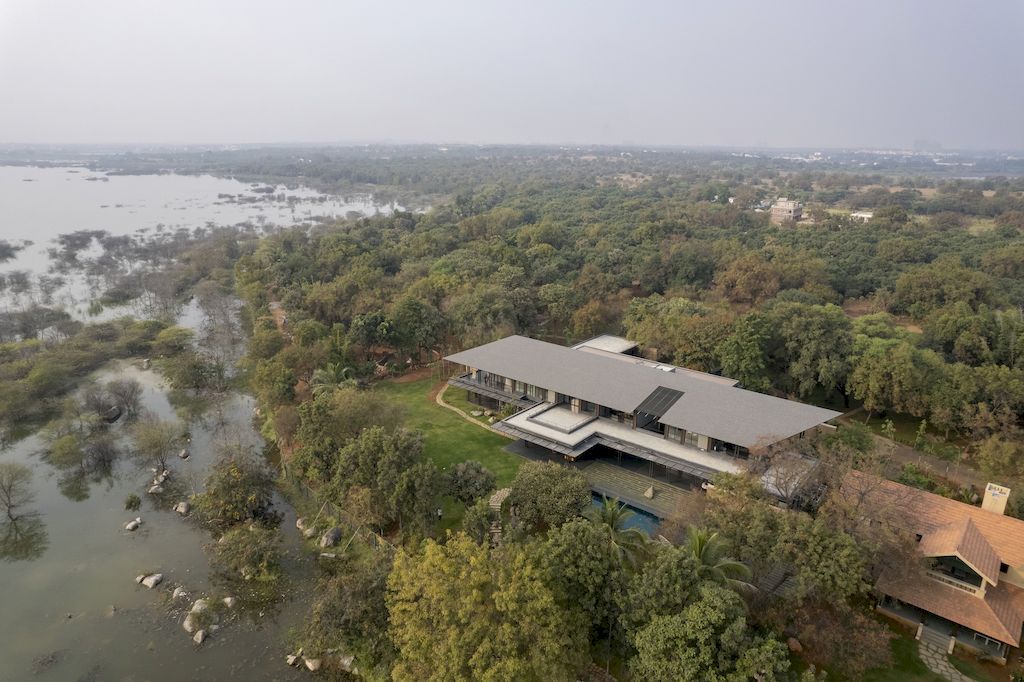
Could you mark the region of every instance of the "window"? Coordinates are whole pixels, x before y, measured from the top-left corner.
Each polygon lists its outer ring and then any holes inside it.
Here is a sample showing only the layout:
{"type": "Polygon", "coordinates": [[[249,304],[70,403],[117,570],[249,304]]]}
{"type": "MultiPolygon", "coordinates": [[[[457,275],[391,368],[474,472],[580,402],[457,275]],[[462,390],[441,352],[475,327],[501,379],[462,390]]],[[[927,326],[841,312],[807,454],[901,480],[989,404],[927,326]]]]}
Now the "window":
{"type": "Polygon", "coordinates": [[[1008,565],[1004,563],[1000,563],[1000,574],[1004,574],[1008,573],[1008,569],[1009,569],[1008,565]]]}
{"type": "Polygon", "coordinates": [[[687,431],[685,434],[685,443],[694,447],[697,447],[698,439],[698,433],[691,431],[687,431]]]}
{"type": "Polygon", "coordinates": [[[538,401],[544,401],[547,397],[547,390],[534,385],[527,384],[527,395],[531,398],[538,401]]]}

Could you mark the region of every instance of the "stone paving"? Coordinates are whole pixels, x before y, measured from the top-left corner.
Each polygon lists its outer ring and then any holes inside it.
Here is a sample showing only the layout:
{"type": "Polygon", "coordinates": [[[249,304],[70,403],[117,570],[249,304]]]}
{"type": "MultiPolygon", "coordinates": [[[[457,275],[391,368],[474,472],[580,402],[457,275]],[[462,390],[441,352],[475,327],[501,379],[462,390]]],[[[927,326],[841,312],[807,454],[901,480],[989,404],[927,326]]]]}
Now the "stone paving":
{"type": "Polygon", "coordinates": [[[926,642],[919,642],[920,656],[925,665],[933,672],[943,678],[952,682],[975,682],[973,679],[964,675],[954,668],[945,652],[938,649],[926,642]]]}

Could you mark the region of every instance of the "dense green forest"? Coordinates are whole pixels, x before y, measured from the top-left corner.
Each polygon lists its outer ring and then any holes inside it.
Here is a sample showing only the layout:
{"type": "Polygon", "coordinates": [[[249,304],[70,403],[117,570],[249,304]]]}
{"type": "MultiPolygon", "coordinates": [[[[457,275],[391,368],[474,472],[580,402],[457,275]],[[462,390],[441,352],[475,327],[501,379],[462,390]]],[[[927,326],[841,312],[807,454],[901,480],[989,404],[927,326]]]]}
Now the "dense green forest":
{"type": "MultiPolygon", "coordinates": [[[[357,541],[340,561],[324,562],[318,599],[298,640],[310,653],[338,654],[365,677],[407,679],[721,679],[860,678],[890,663],[889,630],[869,615],[869,591],[881,557],[903,557],[902,540],[862,528],[833,485],[811,505],[784,517],[743,477],[718,481],[722,493],[662,524],[663,543],[623,527],[624,510],[612,502],[592,511],[586,482],[569,470],[524,462],[510,485],[518,514],[496,548],[487,541],[493,473],[474,461],[442,470],[411,423],[406,406],[370,386],[377,378],[436,363],[446,353],[516,332],[566,343],[606,332],[625,334],[665,361],[735,377],[749,388],[849,410],[849,425],[813,446],[834,481],[853,466],[970,501],[977,492],[910,465],[893,466],[894,439],[1014,487],[1024,474],[1019,432],[1024,414],[1024,319],[1024,197],[1019,179],[974,180],[783,171],[727,162],[643,165],[596,158],[560,175],[545,160],[491,160],[476,186],[435,199],[431,209],[294,227],[251,242],[229,257],[253,332],[244,365],[260,403],[262,432],[281,454],[293,494],[353,529],[368,528],[379,541],[357,541]],[[805,221],[772,225],[763,208],[782,194],[806,201],[805,221]],[[434,517],[439,498],[458,508],[455,527],[434,517]],[[791,578],[784,593],[753,589],[781,572],[791,578]],[[853,209],[874,211],[866,223],[849,217],[853,209]],[[876,442],[861,421],[888,438],[876,442]]],[[[427,167],[459,177],[473,164],[433,158],[427,167]]],[[[416,178],[391,177],[402,192],[418,186],[416,178]]],[[[286,177],[287,169],[271,164],[264,179],[286,177]]],[[[426,162],[396,159],[399,170],[426,162]]],[[[370,164],[383,174],[391,163],[370,164]]]]}
{"type": "MultiPolygon", "coordinates": [[[[177,408],[244,382],[258,398],[257,423],[282,474],[276,484],[298,508],[311,549],[326,536],[314,600],[292,643],[323,664],[322,676],[392,679],[913,679],[921,673],[899,635],[870,615],[871,585],[886,562],[908,556],[903,538],[859,523],[862,514],[837,492],[844,473],[857,468],[973,503],[979,491],[966,481],[995,480],[1016,490],[1007,512],[1021,516],[1024,319],[1024,186],[1018,178],[956,179],[941,175],[864,174],[724,155],[588,154],[523,148],[485,156],[426,152],[392,158],[325,153],[299,168],[283,153],[183,162],[185,171],[236,174],[262,184],[314,182],[326,189],[374,189],[430,208],[340,220],[321,219],[279,230],[253,225],[168,232],[137,240],[84,231],[61,236],[51,254],[56,276],[83,271],[96,280],[97,310],[134,300],[155,323],[118,319],[86,325],[42,303],[0,315],[1,428],[12,439],[25,427],[50,422],[68,494],[104,462],[104,440],[75,426],[76,412],[63,396],[110,357],[151,358],[168,382],[177,408]],[[445,378],[444,354],[514,333],[568,343],[602,333],[625,334],[662,361],[732,376],[751,389],[825,405],[846,413],[839,432],[806,445],[822,465],[816,494],[786,496],[787,514],[750,477],[726,477],[663,520],[654,537],[629,527],[629,511],[611,500],[597,507],[580,472],[507,453],[504,439],[452,414],[431,399],[445,378]],[[805,202],[805,220],[772,225],[767,207],[781,195],[805,202]],[[196,333],[173,325],[180,304],[194,297],[207,320],[196,333]],[[500,513],[488,505],[495,488],[511,488],[500,513]],[[102,248],[96,261],[78,258],[92,243],[102,248]],[[971,477],[945,476],[921,458],[971,477]],[[341,167],[364,176],[330,176],[341,167]]],[[[203,522],[223,538],[215,552],[217,563],[274,585],[281,559],[267,473],[228,457],[193,501],[203,522]]],[[[136,433],[135,450],[159,463],[183,436],[155,424],[136,433]]],[[[14,295],[31,285],[15,272],[0,281],[14,295]]],[[[130,158],[105,162],[138,171],[130,158]]]]}

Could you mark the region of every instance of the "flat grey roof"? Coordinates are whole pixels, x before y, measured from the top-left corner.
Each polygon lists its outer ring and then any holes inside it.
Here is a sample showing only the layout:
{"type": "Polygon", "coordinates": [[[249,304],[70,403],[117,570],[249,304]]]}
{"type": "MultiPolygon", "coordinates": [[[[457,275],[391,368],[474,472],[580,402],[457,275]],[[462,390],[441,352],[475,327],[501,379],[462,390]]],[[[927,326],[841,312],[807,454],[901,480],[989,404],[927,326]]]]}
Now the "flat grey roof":
{"type": "Polygon", "coordinates": [[[615,353],[624,353],[632,349],[636,348],[638,344],[625,338],[608,334],[602,334],[581,343],[575,345],[572,349],[579,349],[585,347],[597,349],[615,353]]]}
{"type": "Polygon", "coordinates": [[[699,378],[684,372],[668,372],[641,364],[625,363],[601,354],[586,352],[520,336],[512,336],[448,356],[449,361],[518,380],[625,412],[632,413],[661,386],[684,393],[663,415],[661,422],[744,447],[762,446],[787,438],[837,417],[840,413],[699,378]]]}

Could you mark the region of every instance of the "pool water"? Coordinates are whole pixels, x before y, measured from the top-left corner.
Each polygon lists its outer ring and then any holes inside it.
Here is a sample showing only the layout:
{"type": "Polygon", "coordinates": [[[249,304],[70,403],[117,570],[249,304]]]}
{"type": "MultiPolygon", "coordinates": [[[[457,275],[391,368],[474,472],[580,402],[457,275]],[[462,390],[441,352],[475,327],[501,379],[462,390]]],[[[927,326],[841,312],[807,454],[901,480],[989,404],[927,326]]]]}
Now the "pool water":
{"type": "MultiPolygon", "coordinates": [[[[637,528],[653,538],[660,523],[659,518],[649,513],[627,504],[626,507],[634,513],[624,524],[626,528],[637,528]]],[[[603,503],[603,496],[596,493],[592,494],[592,507],[600,507],[603,503]]]]}

